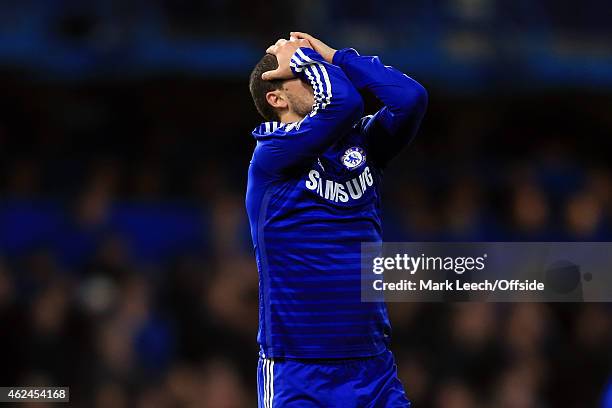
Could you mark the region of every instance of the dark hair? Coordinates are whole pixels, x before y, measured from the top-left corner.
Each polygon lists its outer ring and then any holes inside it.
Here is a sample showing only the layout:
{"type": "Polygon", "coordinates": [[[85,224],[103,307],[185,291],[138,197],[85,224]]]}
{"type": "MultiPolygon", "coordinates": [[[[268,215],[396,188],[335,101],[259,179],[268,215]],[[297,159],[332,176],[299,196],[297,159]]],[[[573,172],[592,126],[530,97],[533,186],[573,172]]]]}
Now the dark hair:
{"type": "Polygon", "coordinates": [[[283,80],[276,80],[268,81],[261,79],[261,76],[264,72],[276,69],[278,65],[277,57],[271,54],[265,54],[255,66],[250,75],[249,82],[249,89],[253,100],[257,110],[266,121],[279,121],[280,119],[275,109],[267,102],[266,95],[269,92],[280,89],[282,86],[283,80]]]}

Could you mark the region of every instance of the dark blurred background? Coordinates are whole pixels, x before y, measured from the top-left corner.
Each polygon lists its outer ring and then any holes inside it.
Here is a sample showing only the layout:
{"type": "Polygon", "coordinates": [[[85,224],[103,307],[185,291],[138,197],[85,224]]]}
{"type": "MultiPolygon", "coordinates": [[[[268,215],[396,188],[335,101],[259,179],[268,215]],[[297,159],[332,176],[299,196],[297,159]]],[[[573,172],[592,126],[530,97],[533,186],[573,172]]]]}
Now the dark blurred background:
{"type": "MultiPolygon", "coordinates": [[[[352,46],[364,54],[375,54],[422,82],[430,92],[430,107],[418,137],[387,171],[385,186],[384,235],[388,241],[609,241],[612,236],[612,23],[612,9],[608,1],[504,0],[327,1],[135,0],[1,0],[0,5],[0,338],[2,348],[1,385],[70,385],[73,407],[188,407],[237,408],[255,406],[257,276],[244,205],[246,173],[254,142],[249,132],[260,122],[246,87],[248,74],[267,46],[293,29],[310,32],[338,48],[352,46]]],[[[416,407],[459,408],[602,407],[606,386],[612,373],[612,309],[604,304],[415,304],[390,304],[395,334],[393,345],[403,382],[416,407]]],[[[370,113],[378,102],[364,94],[370,113]]]]}

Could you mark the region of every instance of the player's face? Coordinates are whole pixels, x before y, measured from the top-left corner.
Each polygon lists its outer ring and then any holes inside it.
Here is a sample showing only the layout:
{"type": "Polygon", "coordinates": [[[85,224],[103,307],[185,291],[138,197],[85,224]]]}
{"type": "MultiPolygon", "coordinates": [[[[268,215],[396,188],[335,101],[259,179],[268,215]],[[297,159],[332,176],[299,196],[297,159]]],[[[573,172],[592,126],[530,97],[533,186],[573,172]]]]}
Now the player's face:
{"type": "Polygon", "coordinates": [[[311,112],[314,101],[314,95],[312,87],[298,78],[284,81],[282,91],[285,95],[287,100],[289,109],[301,117],[304,117],[311,112]]]}

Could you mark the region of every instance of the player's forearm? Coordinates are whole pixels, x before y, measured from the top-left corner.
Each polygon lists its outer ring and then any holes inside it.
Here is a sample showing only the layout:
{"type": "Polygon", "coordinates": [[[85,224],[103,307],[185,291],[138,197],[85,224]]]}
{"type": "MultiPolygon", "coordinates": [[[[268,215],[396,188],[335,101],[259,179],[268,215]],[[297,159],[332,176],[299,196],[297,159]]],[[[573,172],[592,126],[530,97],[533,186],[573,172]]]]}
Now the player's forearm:
{"type": "Polygon", "coordinates": [[[270,174],[279,174],[286,170],[309,163],[343,136],[350,130],[355,122],[359,120],[363,112],[363,104],[360,94],[342,70],[338,67],[328,63],[317,53],[311,49],[305,48],[299,48],[292,57],[290,65],[291,69],[296,76],[312,85],[314,93],[314,103],[312,111],[300,121],[283,125],[274,131],[274,137],[260,140],[254,156],[253,161],[257,166],[266,170],[270,174]]]}
{"type": "Polygon", "coordinates": [[[322,56],[312,49],[306,48],[299,48],[292,57],[290,66],[294,74],[311,85],[313,89],[315,102],[311,117],[321,112],[326,111],[327,116],[334,116],[341,120],[345,116],[354,116],[355,112],[361,113],[362,103],[361,97],[353,84],[342,69],[334,65],[327,63],[322,56]]]}
{"type": "Polygon", "coordinates": [[[341,68],[354,85],[359,89],[365,89],[373,93],[387,108],[393,117],[393,128],[399,127],[403,122],[422,117],[426,109],[428,97],[425,88],[415,80],[395,69],[384,65],[378,57],[366,56],[360,56],[354,49],[343,49],[336,52],[333,59],[333,63],[341,68]]]}
{"type": "Polygon", "coordinates": [[[313,87],[315,103],[311,112],[300,125],[309,130],[309,135],[305,134],[300,146],[300,150],[315,151],[322,150],[330,145],[343,135],[361,116],[363,111],[363,102],[359,93],[342,69],[326,62],[317,52],[307,48],[300,48],[294,55],[291,61],[291,68],[295,75],[309,83],[313,87]]]}

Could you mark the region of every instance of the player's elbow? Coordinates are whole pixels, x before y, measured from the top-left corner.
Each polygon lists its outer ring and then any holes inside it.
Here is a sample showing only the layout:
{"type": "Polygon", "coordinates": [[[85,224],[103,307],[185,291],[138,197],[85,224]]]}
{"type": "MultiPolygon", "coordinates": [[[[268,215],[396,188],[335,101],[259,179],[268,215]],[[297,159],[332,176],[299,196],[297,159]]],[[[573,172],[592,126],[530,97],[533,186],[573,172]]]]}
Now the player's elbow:
{"type": "Polygon", "coordinates": [[[425,113],[428,103],[428,94],[425,88],[419,83],[411,79],[410,80],[410,84],[402,89],[402,97],[398,99],[400,102],[396,108],[399,114],[404,115],[412,115],[417,114],[422,115],[425,113]]]}
{"type": "Polygon", "coordinates": [[[415,81],[414,84],[414,95],[413,97],[415,106],[420,112],[424,113],[427,108],[429,98],[427,90],[419,83],[415,81]]]}

